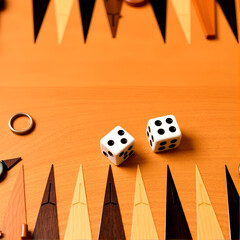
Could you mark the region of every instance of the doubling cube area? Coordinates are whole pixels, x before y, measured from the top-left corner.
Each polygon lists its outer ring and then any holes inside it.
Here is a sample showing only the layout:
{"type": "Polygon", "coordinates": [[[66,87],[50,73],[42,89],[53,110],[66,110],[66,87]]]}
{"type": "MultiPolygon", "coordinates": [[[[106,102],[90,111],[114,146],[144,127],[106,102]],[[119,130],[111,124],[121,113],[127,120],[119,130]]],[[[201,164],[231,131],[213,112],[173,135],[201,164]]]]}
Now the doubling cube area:
{"type": "Polygon", "coordinates": [[[135,139],[121,127],[117,126],[110,132],[100,140],[100,145],[102,153],[111,161],[116,165],[119,165],[132,155],[134,151],[135,147],[135,139]]]}
{"type": "Polygon", "coordinates": [[[169,115],[165,116],[151,119],[148,122],[146,133],[149,141],[150,146],[154,152],[159,152],[173,149],[178,147],[180,143],[182,136],[181,132],[175,117],[174,115],[169,115]]]}

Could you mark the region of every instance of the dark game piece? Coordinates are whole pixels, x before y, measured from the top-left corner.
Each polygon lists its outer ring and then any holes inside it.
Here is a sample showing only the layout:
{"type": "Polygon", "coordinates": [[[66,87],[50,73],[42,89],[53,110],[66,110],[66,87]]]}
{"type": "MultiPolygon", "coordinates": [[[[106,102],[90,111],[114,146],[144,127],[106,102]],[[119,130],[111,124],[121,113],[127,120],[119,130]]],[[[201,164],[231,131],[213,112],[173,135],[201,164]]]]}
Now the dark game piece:
{"type": "Polygon", "coordinates": [[[112,37],[115,38],[116,36],[117,29],[118,25],[118,23],[120,16],[121,8],[122,4],[122,0],[104,0],[105,7],[107,14],[111,30],[112,34],[112,37]]]}
{"type": "Polygon", "coordinates": [[[167,0],[149,0],[150,4],[151,4],[156,18],[164,41],[165,43],[166,27],[166,16],[167,0]]]}
{"type": "Polygon", "coordinates": [[[230,26],[235,37],[238,43],[238,33],[237,26],[236,13],[235,4],[235,0],[217,0],[230,26]]]}
{"type": "Polygon", "coordinates": [[[166,209],[166,217],[165,234],[165,238],[166,240],[171,239],[192,239],[192,237],[185,216],[175,185],[170,171],[169,166],[167,166],[167,188],[166,209]]]}
{"type": "Polygon", "coordinates": [[[238,192],[237,191],[233,181],[226,165],[225,164],[226,178],[227,185],[228,203],[229,220],[230,232],[230,239],[233,240],[238,240],[240,236],[239,235],[239,223],[240,225],[239,218],[240,218],[239,214],[240,210],[239,205],[239,201],[240,201],[238,192]]]}
{"type": "Polygon", "coordinates": [[[59,239],[58,219],[57,214],[57,207],[56,194],[55,187],[54,172],[53,165],[52,165],[45,190],[40,208],[35,226],[32,237],[32,239],[40,240],[41,239],[55,240],[59,239]]]}
{"type": "Polygon", "coordinates": [[[79,0],[80,9],[82,22],[84,37],[84,42],[86,42],[88,32],[91,20],[94,7],[95,3],[95,0],[79,0]]]}
{"type": "Polygon", "coordinates": [[[105,196],[103,208],[101,221],[99,235],[98,239],[101,240],[116,240],[114,239],[122,240],[126,240],[125,236],[122,220],[116,192],[113,176],[112,172],[111,165],[109,165],[109,169],[107,183],[105,192],[105,196]]]}
{"type": "Polygon", "coordinates": [[[34,41],[36,42],[37,37],[43,21],[43,19],[45,15],[49,2],[49,0],[33,0],[33,8],[34,26],[34,41]]]}

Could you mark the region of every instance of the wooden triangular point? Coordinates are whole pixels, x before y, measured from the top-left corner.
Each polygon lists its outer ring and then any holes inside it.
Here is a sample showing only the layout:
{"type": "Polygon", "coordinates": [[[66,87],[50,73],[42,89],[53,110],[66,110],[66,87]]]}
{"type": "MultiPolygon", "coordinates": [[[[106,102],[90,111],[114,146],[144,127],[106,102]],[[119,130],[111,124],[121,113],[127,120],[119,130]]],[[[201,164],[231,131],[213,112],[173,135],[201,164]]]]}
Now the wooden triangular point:
{"type": "Polygon", "coordinates": [[[230,239],[236,240],[234,239],[239,239],[240,235],[240,228],[239,230],[240,222],[240,218],[239,213],[240,215],[239,195],[233,181],[231,176],[226,165],[225,164],[226,178],[227,186],[228,202],[228,206],[230,233],[230,239]]]}
{"type": "Polygon", "coordinates": [[[181,25],[182,29],[189,44],[191,43],[191,1],[189,0],[181,0],[183,1],[175,0],[171,0],[177,16],[181,25]]]}
{"type": "Polygon", "coordinates": [[[79,3],[81,15],[82,23],[84,38],[84,42],[86,42],[87,37],[90,24],[94,7],[95,3],[95,0],[87,0],[89,1],[83,0],[79,0],[79,3]]]}
{"type": "Polygon", "coordinates": [[[126,239],[125,236],[119,205],[116,191],[112,172],[111,165],[109,165],[108,177],[107,182],[105,193],[104,203],[103,206],[102,215],[98,239],[104,240],[109,239],[119,239],[123,240],[126,239]]]}
{"type": "Polygon", "coordinates": [[[208,195],[197,166],[196,167],[196,188],[197,210],[197,232],[198,240],[215,239],[224,239],[224,237],[221,229],[216,216],[213,208],[208,195]],[[211,229],[211,231],[208,230],[211,229]]]}
{"type": "Polygon", "coordinates": [[[55,10],[56,19],[58,36],[58,40],[59,44],[61,43],[63,38],[66,27],[68,22],[69,16],[71,12],[74,0],[54,0],[55,10]]]}
{"type": "Polygon", "coordinates": [[[57,214],[57,208],[56,193],[55,186],[54,169],[52,164],[51,168],[46,186],[42,200],[40,208],[38,215],[33,233],[32,239],[37,239],[35,240],[44,239],[59,239],[58,219],[57,214]]]}
{"type": "Polygon", "coordinates": [[[49,1],[50,0],[33,0],[33,8],[34,26],[34,41],[36,42],[41,26],[46,12],[48,7],[49,1]]]}
{"type": "Polygon", "coordinates": [[[1,229],[3,234],[4,239],[21,239],[22,224],[26,224],[27,222],[26,208],[25,191],[24,171],[24,167],[22,166],[19,171],[19,173],[16,182],[12,191],[10,199],[4,216],[2,225],[1,229]]]}
{"type": "Polygon", "coordinates": [[[122,3],[122,0],[104,0],[105,7],[108,18],[108,19],[112,34],[112,37],[115,38],[116,36],[117,29],[119,20],[120,19],[122,3]]]}
{"type": "Polygon", "coordinates": [[[215,4],[215,0],[193,0],[193,1],[197,15],[204,33],[207,39],[211,39],[215,38],[216,34],[216,21],[215,4]]]}
{"type": "Polygon", "coordinates": [[[151,211],[146,192],[141,174],[140,168],[138,164],[137,169],[136,183],[135,190],[135,196],[134,201],[133,216],[132,225],[131,240],[139,239],[152,240],[157,240],[158,238],[157,232],[155,226],[151,211]]]}
{"type": "Polygon", "coordinates": [[[163,38],[164,42],[166,41],[166,17],[167,5],[167,1],[165,0],[149,0],[150,3],[152,7],[157,21],[163,38]]]}
{"type": "Polygon", "coordinates": [[[192,239],[192,238],[184,212],[176,189],[169,166],[167,166],[167,189],[166,210],[166,221],[165,234],[165,238],[166,240],[171,239],[192,239]]]}
{"type": "Polygon", "coordinates": [[[91,234],[90,223],[89,219],[87,203],[85,189],[84,180],[83,176],[82,165],[80,165],[79,171],[76,184],[73,198],[69,216],[66,230],[64,240],[90,240],[92,239],[91,234]]]}

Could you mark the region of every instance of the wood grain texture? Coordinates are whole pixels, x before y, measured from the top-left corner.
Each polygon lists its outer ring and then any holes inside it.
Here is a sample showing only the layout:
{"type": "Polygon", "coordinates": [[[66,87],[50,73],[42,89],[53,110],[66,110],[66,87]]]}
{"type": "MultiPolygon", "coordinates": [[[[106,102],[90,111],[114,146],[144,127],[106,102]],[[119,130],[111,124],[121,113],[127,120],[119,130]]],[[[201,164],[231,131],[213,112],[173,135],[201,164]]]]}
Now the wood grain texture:
{"type": "Polygon", "coordinates": [[[59,45],[61,43],[63,38],[66,27],[68,22],[69,16],[71,12],[74,0],[54,0],[55,11],[57,28],[58,38],[59,45]]]}
{"type": "Polygon", "coordinates": [[[20,161],[21,161],[21,157],[17,158],[15,158],[6,160],[2,160],[3,163],[5,168],[7,169],[5,170],[9,170],[14,166],[20,161]]]}
{"type": "Polygon", "coordinates": [[[69,216],[66,230],[64,240],[88,240],[92,239],[91,235],[91,231],[89,218],[88,213],[87,200],[86,196],[84,180],[83,176],[82,165],[80,165],[78,176],[76,184],[73,198],[69,216]]]}
{"type": "Polygon", "coordinates": [[[51,240],[55,240],[59,239],[58,221],[57,214],[57,208],[56,191],[55,186],[54,169],[52,164],[52,166],[49,175],[44,194],[42,200],[38,215],[35,226],[32,236],[32,239],[39,240],[44,240],[42,239],[51,240]]]}
{"type": "Polygon", "coordinates": [[[188,43],[190,44],[191,42],[191,1],[189,0],[171,0],[172,3],[182,28],[182,30],[183,30],[188,43]]]}
{"type": "Polygon", "coordinates": [[[165,240],[178,239],[192,239],[192,238],[188,225],[182,206],[175,186],[169,166],[167,166],[167,187],[166,208],[166,212],[165,233],[165,240]]]}
{"type": "Polygon", "coordinates": [[[196,165],[196,187],[197,209],[197,222],[198,236],[198,240],[215,239],[223,240],[224,238],[223,234],[217,219],[212,205],[203,182],[198,169],[196,165]]]}
{"type": "Polygon", "coordinates": [[[107,239],[111,240],[117,239],[122,240],[126,239],[123,225],[121,215],[120,209],[119,205],[116,191],[112,172],[111,165],[109,165],[109,169],[107,183],[105,193],[104,203],[103,205],[102,216],[100,226],[99,235],[98,239],[103,240],[107,239]]]}
{"type": "Polygon", "coordinates": [[[21,239],[22,229],[22,224],[27,224],[26,204],[25,195],[24,169],[22,164],[20,168],[18,176],[14,187],[11,194],[7,209],[6,209],[1,228],[1,230],[3,234],[3,238],[9,240],[14,240],[21,239]]]}
{"type": "Polygon", "coordinates": [[[133,210],[132,227],[131,236],[131,240],[136,240],[140,239],[145,240],[155,240],[159,239],[157,233],[150,207],[145,188],[141,174],[139,164],[137,167],[137,172],[135,190],[134,205],[133,210]]]}
{"type": "Polygon", "coordinates": [[[227,189],[228,201],[228,210],[230,237],[231,240],[238,240],[240,236],[239,233],[240,235],[240,206],[239,204],[240,200],[238,192],[234,184],[230,174],[228,170],[227,166],[225,166],[226,176],[227,189]]]}
{"type": "Polygon", "coordinates": [[[216,34],[216,23],[215,4],[215,0],[193,0],[194,6],[200,22],[205,36],[209,39],[215,38],[216,34]]]}

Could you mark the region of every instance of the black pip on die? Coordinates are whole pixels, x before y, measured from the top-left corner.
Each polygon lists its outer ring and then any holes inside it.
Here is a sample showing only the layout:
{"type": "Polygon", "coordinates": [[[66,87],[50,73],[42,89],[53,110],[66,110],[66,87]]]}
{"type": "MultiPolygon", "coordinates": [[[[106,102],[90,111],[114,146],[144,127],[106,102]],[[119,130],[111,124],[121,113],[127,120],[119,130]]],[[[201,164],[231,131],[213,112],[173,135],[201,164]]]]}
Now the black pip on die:
{"type": "Polygon", "coordinates": [[[169,115],[161,117],[150,119],[148,122],[146,133],[151,147],[154,152],[159,152],[172,149],[178,147],[180,143],[182,136],[180,129],[174,116],[175,115],[169,115]]]}
{"type": "Polygon", "coordinates": [[[122,128],[119,126],[117,126],[110,132],[100,140],[100,145],[102,153],[111,161],[116,165],[119,165],[132,155],[134,151],[135,145],[135,139],[128,133],[122,128]]]}

